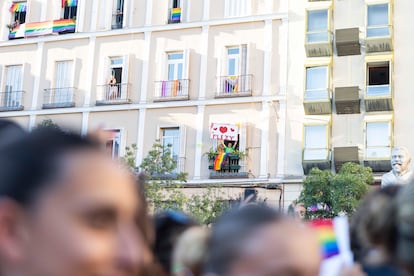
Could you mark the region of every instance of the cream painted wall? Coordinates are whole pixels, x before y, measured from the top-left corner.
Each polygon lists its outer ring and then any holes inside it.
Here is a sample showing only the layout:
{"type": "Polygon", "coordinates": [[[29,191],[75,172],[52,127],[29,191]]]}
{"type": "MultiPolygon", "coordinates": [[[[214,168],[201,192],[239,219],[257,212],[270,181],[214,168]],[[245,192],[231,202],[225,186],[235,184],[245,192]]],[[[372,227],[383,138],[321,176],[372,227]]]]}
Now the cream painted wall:
{"type": "Polygon", "coordinates": [[[67,114],[60,114],[42,115],[36,116],[35,126],[42,122],[42,121],[50,119],[54,123],[55,123],[64,129],[68,129],[75,132],[80,134],[81,130],[82,114],[80,113],[69,113],[67,114]]]}

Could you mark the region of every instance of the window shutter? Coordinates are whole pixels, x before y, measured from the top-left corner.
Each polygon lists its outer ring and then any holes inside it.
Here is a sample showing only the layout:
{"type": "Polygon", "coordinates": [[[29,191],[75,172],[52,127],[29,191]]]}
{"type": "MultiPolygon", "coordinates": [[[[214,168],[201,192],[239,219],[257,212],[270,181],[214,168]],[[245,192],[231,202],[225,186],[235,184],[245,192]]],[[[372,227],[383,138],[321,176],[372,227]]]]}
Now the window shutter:
{"type": "Polygon", "coordinates": [[[182,125],[179,127],[180,131],[180,142],[179,157],[181,158],[185,158],[186,154],[186,127],[183,125],[182,125]]]}
{"type": "Polygon", "coordinates": [[[129,85],[129,65],[130,55],[128,54],[124,55],[123,58],[122,77],[121,87],[119,87],[121,91],[121,97],[122,99],[126,99],[128,97],[127,92],[129,85]]]}
{"type": "Polygon", "coordinates": [[[110,62],[110,58],[108,57],[104,57],[102,70],[101,77],[102,75],[100,83],[97,85],[103,85],[107,84],[110,78],[112,71],[111,73],[110,62]]]}
{"type": "Polygon", "coordinates": [[[190,55],[191,51],[190,49],[186,49],[183,54],[184,54],[183,75],[183,79],[190,79],[189,73],[190,61],[190,55]]]}
{"type": "Polygon", "coordinates": [[[247,71],[248,55],[248,48],[247,44],[241,44],[239,48],[240,58],[239,67],[240,65],[239,72],[241,76],[246,75],[248,70],[247,71]]]}

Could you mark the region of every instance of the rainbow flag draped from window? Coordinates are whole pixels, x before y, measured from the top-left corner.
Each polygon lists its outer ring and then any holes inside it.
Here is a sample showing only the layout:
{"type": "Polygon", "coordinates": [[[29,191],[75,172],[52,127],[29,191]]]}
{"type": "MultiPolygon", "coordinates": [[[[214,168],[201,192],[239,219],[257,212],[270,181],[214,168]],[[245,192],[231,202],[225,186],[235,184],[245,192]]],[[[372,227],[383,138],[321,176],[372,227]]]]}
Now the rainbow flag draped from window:
{"type": "Polygon", "coordinates": [[[62,0],[62,7],[73,7],[78,5],[78,0],[62,0]]]}
{"type": "Polygon", "coordinates": [[[225,88],[224,86],[225,91],[223,92],[238,92],[238,76],[227,76],[225,80],[225,88]]]}
{"type": "Polygon", "coordinates": [[[19,3],[13,3],[10,8],[9,11],[12,12],[26,12],[27,8],[27,3],[25,2],[21,2],[19,3]]]}
{"type": "Polygon", "coordinates": [[[214,170],[219,171],[221,170],[229,153],[218,153],[214,161],[214,170]]]}
{"type": "Polygon", "coordinates": [[[22,24],[10,31],[9,35],[9,39],[24,37],[34,37],[44,35],[48,35],[56,33],[67,32],[74,32],[76,27],[75,21],[72,19],[61,19],[57,20],[48,21],[40,22],[34,22],[22,24]]]}
{"type": "Polygon", "coordinates": [[[181,8],[172,8],[171,13],[171,21],[174,22],[180,22],[181,16],[181,8]]]}

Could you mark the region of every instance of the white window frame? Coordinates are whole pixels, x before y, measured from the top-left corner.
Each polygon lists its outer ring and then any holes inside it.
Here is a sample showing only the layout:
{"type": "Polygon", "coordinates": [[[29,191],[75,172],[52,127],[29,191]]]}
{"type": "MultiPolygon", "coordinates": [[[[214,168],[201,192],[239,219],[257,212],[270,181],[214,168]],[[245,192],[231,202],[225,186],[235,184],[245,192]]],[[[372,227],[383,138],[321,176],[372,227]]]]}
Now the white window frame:
{"type": "Polygon", "coordinates": [[[330,32],[330,8],[325,8],[321,9],[310,9],[306,11],[306,43],[314,43],[329,42],[330,32]],[[310,24],[310,17],[311,15],[322,11],[326,12],[326,28],[316,29],[309,30],[310,24]]]}
{"type": "Polygon", "coordinates": [[[252,2],[251,0],[225,0],[224,3],[224,17],[227,18],[236,17],[247,16],[251,14],[252,2]]]}
{"type": "Polygon", "coordinates": [[[23,76],[24,68],[22,64],[13,64],[4,66],[4,77],[3,81],[2,90],[1,106],[20,106],[23,96],[23,76]],[[11,68],[19,68],[20,70],[11,75],[11,68]]]}
{"type": "MultiPolygon", "coordinates": [[[[329,98],[330,73],[330,66],[327,64],[323,65],[318,65],[306,66],[305,69],[305,91],[304,100],[307,101],[316,101],[325,100],[329,98]],[[326,70],[324,78],[325,78],[324,84],[320,87],[314,88],[315,89],[310,89],[308,84],[313,78],[314,80],[315,76],[310,76],[310,72],[314,71],[319,69],[324,69],[326,70]]],[[[321,82],[324,80],[320,81],[321,82]]]]}
{"type": "Polygon", "coordinates": [[[248,54],[248,48],[247,44],[240,44],[242,45],[232,46],[227,46],[225,49],[224,62],[223,69],[223,73],[222,75],[228,76],[232,76],[247,75],[248,61],[247,52],[248,54]],[[234,74],[230,74],[229,67],[230,60],[235,60],[234,69],[234,74]],[[229,52],[229,51],[238,49],[238,54],[230,53],[229,52]]]}
{"type": "Polygon", "coordinates": [[[368,3],[366,7],[366,38],[385,37],[390,36],[391,14],[391,7],[389,2],[379,2],[375,3],[368,3]],[[370,7],[376,6],[380,6],[381,5],[386,5],[387,7],[387,23],[385,24],[369,24],[369,20],[370,16],[369,13],[370,7]],[[384,33],[376,34],[374,32],[379,30],[384,33]]]}
{"type": "Polygon", "coordinates": [[[157,136],[162,146],[163,144],[163,136],[164,130],[169,129],[178,129],[179,135],[177,158],[177,167],[175,171],[174,169],[174,173],[184,172],[185,168],[185,161],[186,155],[185,157],[186,147],[186,127],[183,125],[162,125],[157,127],[157,136]]]}
{"type": "Polygon", "coordinates": [[[59,103],[64,102],[66,103],[73,102],[74,96],[73,94],[75,69],[75,60],[56,60],[55,63],[55,75],[53,88],[57,93],[50,93],[50,103],[59,103]],[[59,73],[59,64],[64,64],[71,65],[66,69],[59,73]],[[64,96],[63,96],[59,93],[64,93],[64,96]]]}
{"type": "Polygon", "coordinates": [[[115,128],[113,129],[104,129],[104,131],[108,132],[108,136],[110,135],[111,137],[105,141],[105,149],[108,149],[107,144],[112,141],[112,146],[111,157],[112,159],[116,159],[124,155],[123,152],[123,147],[124,143],[123,138],[124,137],[123,133],[123,129],[119,128],[115,128]],[[116,148],[115,144],[118,143],[118,150],[116,153],[116,148]]]}
{"type": "Polygon", "coordinates": [[[392,133],[392,120],[377,120],[373,121],[365,121],[365,160],[387,160],[391,158],[392,142],[393,144],[392,133]],[[368,141],[370,133],[370,129],[369,125],[373,125],[375,124],[379,125],[384,124],[388,126],[386,133],[381,134],[372,130],[373,131],[372,135],[375,137],[383,137],[383,135],[387,135],[388,139],[385,139],[388,141],[382,145],[368,145],[368,141]]]}
{"type": "Polygon", "coordinates": [[[167,80],[177,80],[184,79],[185,67],[184,69],[185,63],[185,55],[183,51],[179,51],[181,52],[171,52],[167,53],[167,80]],[[173,75],[171,79],[170,77],[170,66],[172,66],[173,70],[173,75]],[[181,55],[181,58],[171,58],[176,55],[181,55]],[[180,64],[181,66],[181,71],[180,68],[180,64]]]}
{"type": "Polygon", "coordinates": [[[319,161],[323,160],[326,161],[329,157],[329,124],[305,124],[303,127],[303,161],[319,161]],[[324,141],[321,139],[325,139],[325,143],[321,143],[321,147],[307,145],[313,141],[308,141],[307,137],[310,133],[308,132],[313,129],[320,131],[323,130],[323,134],[317,135],[318,137],[314,140],[318,142],[324,141]]]}

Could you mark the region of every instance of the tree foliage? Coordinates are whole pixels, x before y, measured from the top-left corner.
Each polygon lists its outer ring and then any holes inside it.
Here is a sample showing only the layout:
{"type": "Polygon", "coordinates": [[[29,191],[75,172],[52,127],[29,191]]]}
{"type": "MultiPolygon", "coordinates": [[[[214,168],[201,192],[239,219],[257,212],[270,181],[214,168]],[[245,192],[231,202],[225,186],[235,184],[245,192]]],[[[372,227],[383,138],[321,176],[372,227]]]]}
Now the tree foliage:
{"type": "Polygon", "coordinates": [[[298,201],[303,202],[306,209],[306,218],[310,219],[319,218],[331,218],[341,214],[351,214],[355,211],[364,195],[365,195],[373,181],[372,171],[371,168],[350,162],[343,165],[337,174],[333,174],[328,170],[323,171],[317,168],[313,168],[305,179],[302,191],[298,201]]]}
{"type": "Polygon", "coordinates": [[[54,123],[51,119],[44,119],[43,121],[37,124],[36,128],[50,128],[59,130],[61,129],[58,124],[54,123]]]}

